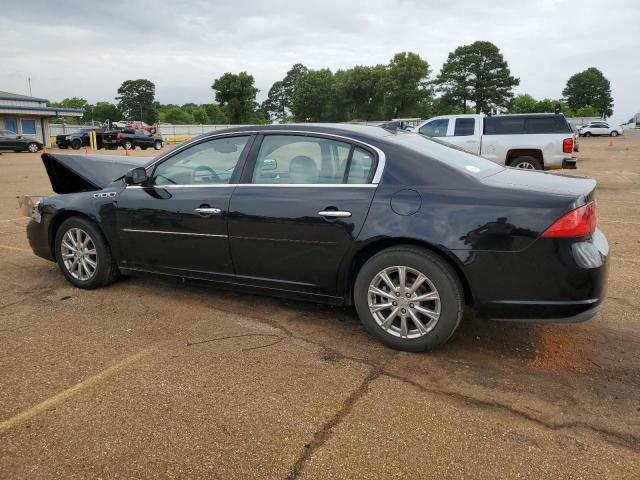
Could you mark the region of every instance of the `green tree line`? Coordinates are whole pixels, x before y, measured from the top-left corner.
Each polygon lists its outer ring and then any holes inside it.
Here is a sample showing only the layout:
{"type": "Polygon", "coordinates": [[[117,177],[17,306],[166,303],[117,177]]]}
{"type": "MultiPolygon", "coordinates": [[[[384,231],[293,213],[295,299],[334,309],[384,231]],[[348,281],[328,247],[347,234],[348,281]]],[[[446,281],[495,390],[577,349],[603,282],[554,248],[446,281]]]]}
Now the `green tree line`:
{"type": "Polygon", "coordinates": [[[116,103],[100,102],[93,105],[81,98],[73,97],[51,105],[69,108],[85,108],[84,121],[142,120],[150,124],[158,121],[175,124],[247,124],[296,121],[301,122],[330,122],[384,120],[395,118],[427,118],[431,116],[447,114],[503,112],[520,113],[561,111],[567,116],[612,116],[613,102],[609,82],[597,68],[591,67],[570,77],[562,93],[564,98],[536,100],[529,94],[514,95],[514,89],[521,81],[512,75],[507,62],[496,45],[485,41],[477,41],[469,45],[460,46],[449,54],[439,73],[433,77],[430,64],[415,52],[396,53],[388,63],[370,66],[360,65],[334,72],[327,68],[311,69],[300,63],[293,65],[281,80],[274,82],[262,104],[256,101],[258,90],[253,76],[247,72],[225,73],[211,83],[215,101],[205,104],[188,103],[183,105],[161,104],[155,100],[155,84],[148,79],[126,80],[117,90],[116,103]]]}

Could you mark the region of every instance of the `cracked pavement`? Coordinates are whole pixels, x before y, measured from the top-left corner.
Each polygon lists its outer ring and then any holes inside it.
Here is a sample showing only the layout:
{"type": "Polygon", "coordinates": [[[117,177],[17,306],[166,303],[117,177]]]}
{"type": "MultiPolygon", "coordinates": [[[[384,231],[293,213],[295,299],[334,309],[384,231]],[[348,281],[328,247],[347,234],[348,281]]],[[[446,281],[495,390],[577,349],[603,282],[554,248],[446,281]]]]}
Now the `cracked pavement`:
{"type": "Polygon", "coordinates": [[[0,156],[4,174],[0,182],[0,479],[77,478],[534,478],[640,478],[640,294],[640,131],[629,133],[608,147],[609,138],[582,138],[577,173],[598,178],[598,222],[612,246],[609,289],[602,311],[590,322],[572,325],[533,325],[480,321],[469,312],[449,344],[433,352],[418,355],[385,348],[366,335],[353,310],[230,293],[203,285],[153,277],[129,277],[98,291],[80,291],[67,284],[55,265],[31,255],[15,196],[51,192],[39,155],[6,153],[0,156]]]}

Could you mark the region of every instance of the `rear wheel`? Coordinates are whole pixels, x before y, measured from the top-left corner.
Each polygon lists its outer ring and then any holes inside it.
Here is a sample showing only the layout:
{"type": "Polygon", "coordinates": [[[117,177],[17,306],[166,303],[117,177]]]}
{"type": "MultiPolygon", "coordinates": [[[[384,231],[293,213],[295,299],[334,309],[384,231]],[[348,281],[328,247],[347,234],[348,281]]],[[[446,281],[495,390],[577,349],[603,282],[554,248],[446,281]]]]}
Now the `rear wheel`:
{"type": "Polygon", "coordinates": [[[610,136],[615,137],[619,135],[620,134],[616,131],[612,131],[610,134],[610,136]]]}
{"type": "Polygon", "coordinates": [[[525,169],[529,169],[542,170],[542,165],[539,159],[531,156],[522,156],[518,157],[511,162],[510,166],[516,168],[525,169]]]}
{"type": "Polygon", "coordinates": [[[110,249],[103,235],[94,223],[82,217],[71,217],[62,223],[56,233],[55,244],[56,259],[63,274],[70,283],[77,287],[85,289],[92,289],[101,287],[113,282],[118,276],[118,269],[113,260],[110,249]]]}
{"type": "Polygon", "coordinates": [[[463,290],[456,274],[437,254],[418,248],[406,246],[386,249],[380,252],[367,261],[358,274],[354,288],[355,305],[361,321],[368,332],[387,346],[401,350],[412,351],[422,351],[429,350],[445,343],[458,327],[463,311],[463,290]]]}
{"type": "Polygon", "coordinates": [[[157,140],[154,144],[154,148],[155,150],[159,150],[162,149],[162,142],[158,141],[157,140]]]}
{"type": "Polygon", "coordinates": [[[127,150],[132,150],[134,147],[132,142],[128,140],[123,143],[123,147],[127,150]]]}
{"type": "Polygon", "coordinates": [[[75,150],[79,150],[81,148],[82,144],[81,140],[77,139],[73,139],[70,144],[71,148],[75,150]]]}
{"type": "Polygon", "coordinates": [[[584,133],[583,136],[588,137],[590,137],[592,135],[591,132],[588,131],[584,133]]]}

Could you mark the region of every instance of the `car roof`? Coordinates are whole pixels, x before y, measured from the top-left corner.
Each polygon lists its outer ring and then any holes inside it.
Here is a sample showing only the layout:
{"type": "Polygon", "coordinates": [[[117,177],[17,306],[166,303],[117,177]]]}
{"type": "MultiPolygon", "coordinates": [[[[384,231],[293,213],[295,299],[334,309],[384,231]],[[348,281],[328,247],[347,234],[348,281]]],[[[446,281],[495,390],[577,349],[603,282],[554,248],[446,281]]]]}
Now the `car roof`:
{"type": "Polygon", "coordinates": [[[287,123],[289,124],[259,125],[252,125],[233,127],[223,130],[218,130],[206,133],[200,137],[216,134],[239,132],[276,132],[280,131],[287,132],[315,133],[350,136],[359,136],[368,137],[372,139],[382,139],[389,136],[397,135],[399,133],[394,129],[386,129],[380,126],[372,125],[332,123],[287,123]]]}

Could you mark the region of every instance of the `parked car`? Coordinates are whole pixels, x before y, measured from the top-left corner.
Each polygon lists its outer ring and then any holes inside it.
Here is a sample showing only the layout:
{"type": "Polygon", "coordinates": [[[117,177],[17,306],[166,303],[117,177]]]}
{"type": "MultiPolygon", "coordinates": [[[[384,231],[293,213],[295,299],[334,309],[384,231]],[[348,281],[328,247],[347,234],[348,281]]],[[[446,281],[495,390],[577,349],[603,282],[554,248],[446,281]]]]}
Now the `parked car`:
{"type": "Polygon", "coordinates": [[[46,154],[42,157],[55,195],[37,201],[27,231],[34,254],[58,263],[64,277],[77,288],[93,289],[112,283],[120,273],[148,272],[208,281],[240,290],[342,305],[354,305],[367,332],[391,347],[415,352],[445,343],[458,327],[465,304],[484,317],[522,321],[561,322],[584,321],[595,314],[604,297],[608,252],[607,240],[596,226],[595,179],[514,170],[414,133],[395,132],[373,126],[289,124],[239,127],[207,133],[155,158],[46,154]]]}
{"type": "Polygon", "coordinates": [[[606,135],[614,137],[623,134],[623,130],[622,127],[612,127],[609,123],[605,122],[590,122],[589,124],[580,128],[579,131],[580,136],[584,136],[586,137],[594,135],[606,135]]]}
{"type": "Polygon", "coordinates": [[[130,150],[139,147],[143,150],[149,148],[153,148],[157,150],[161,149],[163,145],[163,140],[161,136],[153,134],[145,130],[125,130],[121,131],[115,131],[105,132],[102,136],[105,148],[113,150],[121,146],[127,150],[130,150]]]}
{"type": "Polygon", "coordinates": [[[100,149],[104,147],[103,142],[103,136],[104,130],[100,128],[93,129],[87,128],[83,128],[74,131],[69,134],[60,134],[56,136],[56,143],[59,148],[66,149],[70,147],[76,151],[84,146],[90,146],[90,132],[95,130],[96,134],[97,148],[100,149]]]}
{"type": "Polygon", "coordinates": [[[542,170],[566,168],[576,168],[576,160],[572,155],[574,147],[574,139],[572,131],[564,116],[559,114],[519,114],[490,116],[478,115],[450,115],[434,117],[422,123],[418,128],[418,132],[429,137],[436,137],[471,153],[480,155],[501,165],[519,168],[542,170]]]}
{"type": "Polygon", "coordinates": [[[13,131],[2,129],[0,132],[0,151],[11,151],[20,152],[27,151],[32,153],[36,153],[44,148],[44,144],[41,142],[32,138],[22,136],[13,131]]]}

